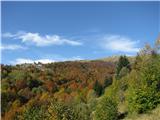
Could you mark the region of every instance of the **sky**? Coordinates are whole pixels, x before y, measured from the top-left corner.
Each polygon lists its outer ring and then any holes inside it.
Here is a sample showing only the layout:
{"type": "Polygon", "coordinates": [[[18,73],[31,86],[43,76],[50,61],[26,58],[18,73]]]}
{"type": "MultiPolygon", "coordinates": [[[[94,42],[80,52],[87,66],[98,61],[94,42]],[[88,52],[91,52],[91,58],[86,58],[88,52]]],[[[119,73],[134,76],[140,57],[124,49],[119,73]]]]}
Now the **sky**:
{"type": "Polygon", "coordinates": [[[1,21],[2,25],[1,48],[1,64],[15,64],[28,63],[39,62],[46,63],[59,61],[86,60],[103,58],[114,55],[127,55],[131,56],[136,55],[139,50],[147,43],[153,45],[155,40],[157,39],[160,32],[160,2],[142,2],[138,1],[132,2],[114,2],[112,1],[104,2],[39,2],[26,2],[2,2],[1,7],[1,21]]]}

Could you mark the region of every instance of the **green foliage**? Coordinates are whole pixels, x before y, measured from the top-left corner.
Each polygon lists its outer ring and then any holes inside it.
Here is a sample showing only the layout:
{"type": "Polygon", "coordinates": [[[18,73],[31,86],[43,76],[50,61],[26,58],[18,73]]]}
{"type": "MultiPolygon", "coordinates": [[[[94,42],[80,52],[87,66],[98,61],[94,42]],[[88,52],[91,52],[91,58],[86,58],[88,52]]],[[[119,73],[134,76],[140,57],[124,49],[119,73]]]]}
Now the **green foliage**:
{"type": "MultiPolygon", "coordinates": [[[[122,71],[127,71],[130,70],[130,63],[127,57],[125,56],[120,56],[119,60],[116,67],[116,79],[120,79],[121,78],[123,74],[122,73],[120,74],[121,71],[123,67],[128,68],[122,71]]],[[[125,72],[123,72],[123,73],[124,73],[125,72]]]]}
{"type": "Polygon", "coordinates": [[[42,83],[42,82],[38,80],[31,80],[33,79],[27,81],[27,86],[31,89],[35,87],[37,87],[43,84],[42,83]]]}
{"type": "Polygon", "coordinates": [[[4,81],[1,85],[1,89],[2,91],[6,91],[9,87],[9,83],[5,82],[4,81]]]}
{"type": "Polygon", "coordinates": [[[140,71],[140,75],[144,82],[146,82],[148,87],[153,87],[151,88],[159,89],[157,88],[159,83],[160,83],[160,67],[159,69],[160,63],[160,56],[156,56],[158,57],[152,57],[146,61],[144,61],[145,63],[140,71]]]}
{"type": "Polygon", "coordinates": [[[45,106],[33,106],[31,107],[26,109],[24,113],[23,112],[22,116],[17,116],[18,119],[22,118],[22,120],[47,120],[48,118],[45,106]]]}
{"type": "Polygon", "coordinates": [[[45,91],[41,86],[37,87],[32,88],[32,92],[36,94],[39,94],[45,91]]]}
{"type": "Polygon", "coordinates": [[[59,101],[53,100],[53,101],[50,106],[49,109],[49,111],[50,119],[53,120],[51,119],[56,120],[77,120],[77,117],[73,107],[65,104],[64,103],[59,101]]]}
{"type": "Polygon", "coordinates": [[[2,109],[1,114],[3,115],[7,110],[8,112],[8,110],[10,107],[12,102],[16,99],[17,95],[15,93],[9,92],[2,92],[1,95],[1,111],[2,109]],[[9,104],[8,105],[8,103],[9,103],[9,104]]]}
{"type": "Polygon", "coordinates": [[[154,48],[157,54],[160,54],[160,34],[159,36],[155,43],[155,48],[154,48]]]}
{"type": "Polygon", "coordinates": [[[120,72],[119,74],[119,78],[121,78],[125,76],[130,72],[129,68],[125,67],[123,67],[120,72]]]}
{"type": "Polygon", "coordinates": [[[90,90],[87,95],[87,103],[89,107],[90,110],[93,111],[95,110],[97,102],[97,98],[96,100],[97,96],[94,90],[90,90]]]}
{"type": "Polygon", "coordinates": [[[139,89],[133,90],[132,95],[130,92],[130,97],[129,95],[128,102],[129,112],[133,112],[142,113],[147,112],[147,111],[152,109],[155,108],[160,101],[160,94],[156,93],[154,89],[148,88],[144,88],[146,89],[139,89]]]}
{"type": "Polygon", "coordinates": [[[26,71],[22,70],[21,71],[19,70],[13,70],[13,71],[9,73],[8,77],[11,79],[16,81],[17,80],[27,80],[27,79],[29,76],[26,71]]]}
{"type": "Polygon", "coordinates": [[[87,104],[83,103],[77,103],[79,104],[74,104],[74,108],[76,116],[77,116],[75,120],[90,120],[91,118],[90,119],[91,110],[87,104]]]}
{"type": "Polygon", "coordinates": [[[117,104],[113,98],[108,97],[104,96],[99,102],[96,108],[94,115],[95,120],[117,120],[118,118],[118,113],[117,104]]]}
{"type": "Polygon", "coordinates": [[[107,76],[104,82],[103,88],[105,89],[107,87],[111,85],[113,81],[112,76],[107,76]]]}
{"type": "Polygon", "coordinates": [[[12,66],[8,65],[5,65],[1,64],[1,79],[4,79],[8,77],[8,75],[12,70],[12,66]]]}
{"type": "Polygon", "coordinates": [[[141,63],[139,67],[139,71],[135,73],[138,75],[133,75],[138,77],[132,77],[132,75],[130,75],[132,80],[135,81],[137,81],[137,83],[132,84],[133,82],[130,83],[130,85],[128,95],[128,104],[129,110],[131,113],[134,112],[140,113],[147,112],[147,111],[152,109],[156,107],[160,102],[160,92],[158,87],[160,80],[160,71],[159,67],[160,65],[160,61],[159,57],[150,57],[148,60],[144,59],[142,63],[141,63]],[[138,82],[137,80],[138,78],[138,82]]]}

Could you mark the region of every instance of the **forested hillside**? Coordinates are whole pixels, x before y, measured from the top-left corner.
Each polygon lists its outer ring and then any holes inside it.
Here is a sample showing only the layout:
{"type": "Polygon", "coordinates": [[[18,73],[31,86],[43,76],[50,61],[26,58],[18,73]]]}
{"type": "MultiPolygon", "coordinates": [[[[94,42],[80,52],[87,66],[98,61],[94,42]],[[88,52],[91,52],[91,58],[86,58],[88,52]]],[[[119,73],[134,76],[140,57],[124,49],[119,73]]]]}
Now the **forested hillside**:
{"type": "Polygon", "coordinates": [[[160,40],[157,40],[154,47],[147,45],[134,57],[130,58],[126,56],[121,56],[115,59],[114,58],[108,58],[108,60],[80,61],[75,61],[57,62],[49,64],[43,64],[39,63],[31,64],[22,64],[13,66],[9,65],[1,65],[1,96],[2,100],[1,105],[1,115],[3,120],[117,120],[121,119],[130,120],[135,120],[139,118],[146,120],[159,120],[160,118],[158,112],[160,111],[159,107],[160,101],[160,56],[159,52],[160,48],[160,40]],[[154,116],[152,118],[148,116],[154,116]]]}

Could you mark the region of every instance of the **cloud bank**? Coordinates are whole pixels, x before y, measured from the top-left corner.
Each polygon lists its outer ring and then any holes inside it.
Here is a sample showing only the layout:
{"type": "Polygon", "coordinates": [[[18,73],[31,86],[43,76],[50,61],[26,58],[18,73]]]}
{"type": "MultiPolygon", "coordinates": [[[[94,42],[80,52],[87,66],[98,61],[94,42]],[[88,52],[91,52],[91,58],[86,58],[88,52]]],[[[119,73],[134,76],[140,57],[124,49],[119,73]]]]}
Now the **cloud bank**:
{"type": "Polygon", "coordinates": [[[82,45],[82,43],[78,41],[67,39],[62,37],[58,35],[45,35],[43,36],[38,33],[24,32],[18,32],[15,34],[9,33],[5,33],[1,36],[5,38],[10,38],[22,40],[20,41],[23,43],[36,45],[35,46],[43,47],[42,46],[59,45],[63,45],[65,44],[69,45],[76,46],[82,45]]]}

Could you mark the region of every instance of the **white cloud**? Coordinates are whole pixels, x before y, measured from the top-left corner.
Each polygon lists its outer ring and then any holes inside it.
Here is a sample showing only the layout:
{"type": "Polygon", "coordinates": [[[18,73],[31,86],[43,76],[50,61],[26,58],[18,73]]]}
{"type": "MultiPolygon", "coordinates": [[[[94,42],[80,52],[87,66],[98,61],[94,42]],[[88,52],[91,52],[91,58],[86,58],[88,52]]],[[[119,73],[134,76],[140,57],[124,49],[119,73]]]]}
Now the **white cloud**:
{"type": "Polygon", "coordinates": [[[127,37],[116,35],[108,35],[103,38],[103,43],[101,45],[104,49],[111,50],[115,52],[122,52],[127,53],[125,52],[130,53],[138,52],[140,48],[136,47],[138,46],[138,42],[140,41],[134,41],[131,39],[127,37]]]}
{"type": "Polygon", "coordinates": [[[18,58],[14,61],[9,62],[12,64],[21,64],[28,63],[33,64],[31,63],[36,63],[40,62],[44,64],[55,62],[66,61],[71,61],[80,60],[84,59],[79,56],[75,56],[75,57],[68,58],[64,58],[58,59],[60,58],[56,59],[58,58],[52,59],[36,59],[36,60],[25,58],[18,58]]]}
{"type": "Polygon", "coordinates": [[[7,33],[2,34],[2,37],[6,37],[6,38],[10,37],[14,37],[15,35],[12,34],[7,32],[7,33]]]}
{"type": "Polygon", "coordinates": [[[18,64],[29,63],[34,63],[34,61],[30,59],[21,58],[17,58],[19,59],[15,59],[17,60],[10,63],[14,64],[18,64]]]}
{"type": "Polygon", "coordinates": [[[23,58],[19,58],[17,59],[16,60],[11,62],[11,64],[18,64],[31,63],[35,63],[33,62],[37,63],[40,62],[44,64],[54,62],[56,61],[49,59],[41,59],[35,60],[23,58]]]}
{"type": "Polygon", "coordinates": [[[2,50],[14,50],[21,49],[25,49],[27,48],[20,45],[12,44],[7,45],[3,44],[0,46],[1,51],[2,50]]]}
{"type": "Polygon", "coordinates": [[[67,45],[77,46],[82,45],[82,43],[78,41],[70,40],[71,39],[62,38],[61,36],[57,35],[45,35],[43,36],[38,33],[24,32],[17,32],[16,34],[6,33],[3,34],[2,37],[17,39],[19,39],[24,43],[33,44],[37,46],[45,46],[54,45],[58,45],[69,44],[67,45]]]}

